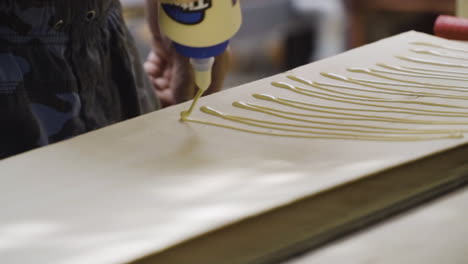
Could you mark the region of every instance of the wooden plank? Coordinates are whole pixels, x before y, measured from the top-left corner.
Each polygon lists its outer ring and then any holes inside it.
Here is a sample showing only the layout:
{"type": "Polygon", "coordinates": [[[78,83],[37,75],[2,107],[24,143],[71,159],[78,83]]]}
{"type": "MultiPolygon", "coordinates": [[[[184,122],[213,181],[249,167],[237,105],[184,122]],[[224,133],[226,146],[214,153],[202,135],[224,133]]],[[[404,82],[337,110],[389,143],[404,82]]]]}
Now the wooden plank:
{"type": "MultiPolygon", "coordinates": [[[[133,261],[143,256],[156,254],[192,238],[278,207],[361,180],[382,171],[466,144],[467,139],[453,139],[413,142],[391,142],[294,138],[257,135],[226,129],[178,121],[179,113],[189,105],[183,104],[150,114],[54,145],[1,161],[0,170],[2,176],[0,208],[0,259],[6,263],[119,263],[133,261]]],[[[374,67],[376,62],[403,63],[393,55],[411,55],[407,43],[411,41],[428,41],[460,47],[467,46],[414,32],[410,32],[326,60],[293,70],[290,73],[316,80],[325,80],[319,73],[325,71],[349,75],[346,67],[374,67]]],[[[203,98],[200,102],[230,114],[245,115],[247,111],[231,107],[231,103],[238,100],[254,102],[251,93],[266,93],[304,101],[304,96],[270,86],[270,81],[288,81],[285,73],[203,98]]],[[[228,121],[198,112],[192,116],[197,119],[232,124],[228,121]]],[[[275,119],[260,113],[249,113],[250,117],[269,121],[275,119]]],[[[438,182],[430,180],[426,187],[438,182]]],[[[447,102],[440,98],[433,102],[447,102]]]]}
{"type": "MultiPolygon", "coordinates": [[[[333,240],[362,229],[402,211],[464,186],[468,183],[468,145],[377,174],[344,186],[302,199],[264,213],[211,232],[202,236],[184,242],[157,254],[149,255],[131,263],[135,264],[170,263],[198,263],[257,264],[278,263],[289,260],[312,249],[319,250],[321,246],[333,240]]],[[[380,256],[380,248],[374,248],[371,252],[357,250],[351,257],[345,248],[353,248],[354,241],[350,237],[343,250],[340,244],[330,247],[331,254],[313,253],[298,260],[299,264],[312,263],[342,263],[347,259],[363,259],[355,263],[364,263],[368,259],[384,259],[385,263],[416,263],[410,261],[401,262],[401,254],[380,256]]],[[[396,229],[391,236],[398,235],[403,245],[411,245],[417,235],[410,231],[411,237],[396,229]]],[[[464,220],[459,219],[458,228],[464,229],[464,220]]],[[[432,229],[417,229],[421,232],[431,233],[432,229]]],[[[428,244],[418,240],[422,249],[428,244]]],[[[465,255],[464,251],[457,253],[457,257],[465,255]]],[[[463,211],[466,206],[460,206],[458,210],[463,211]]],[[[427,259],[422,255],[415,255],[421,259],[427,259]]],[[[384,240],[375,237],[366,239],[384,240]]],[[[399,244],[398,248],[405,248],[399,244]]],[[[406,229],[413,228],[407,225],[406,229]]],[[[442,253],[438,248],[436,252],[442,253]]]]}

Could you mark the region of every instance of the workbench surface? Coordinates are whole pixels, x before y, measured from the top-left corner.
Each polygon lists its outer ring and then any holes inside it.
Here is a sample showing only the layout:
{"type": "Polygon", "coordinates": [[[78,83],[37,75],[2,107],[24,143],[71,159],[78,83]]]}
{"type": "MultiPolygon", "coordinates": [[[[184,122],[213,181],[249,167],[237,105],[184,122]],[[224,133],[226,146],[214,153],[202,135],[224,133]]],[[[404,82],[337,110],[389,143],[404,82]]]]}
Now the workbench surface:
{"type": "MultiPolygon", "coordinates": [[[[187,108],[188,104],[182,104],[115,125],[57,144],[0,161],[1,182],[0,187],[0,263],[94,264],[130,262],[147,255],[165,251],[176,244],[236,222],[288,204],[369,178],[377,173],[466,144],[468,139],[460,138],[413,142],[390,142],[355,140],[278,137],[254,134],[218,127],[178,121],[180,112],[187,108]]],[[[413,55],[408,49],[408,42],[425,41],[467,48],[465,45],[414,32],[409,32],[288,72],[315,80],[325,80],[319,73],[324,71],[347,75],[346,67],[374,67],[377,62],[403,64],[393,55],[413,55]]],[[[290,81],[282,74],[203,98],[200,102],[230,114],[246,115],[246,110],[233,108],[231,103],[239,100],[258,103],[250,94],[265,93],[304,101],[304,96],[270,86],[272,81],[290,81]]],[[[193,115],[194,119],[227,124],[231,122],[197,111],[193,115]]],[[[371,207],[359,216],[352,214],[340,220],[340,225],[365,217],[379,208],[371,207]]],[[[250,117],[268,121],[274,118],[260,113],[250,113],[250,117]]],[[[222,263],[244,263],[242,259],[228,259],[222,263]]],[[[383,185],[384,190],[400,188],[390,183],[383,185]]],[[[306,212],[319,218],[321,212],[306,212]]],[[[430,102],[446,102],[438,97],[430,102]]],[[[265,102],[268,107],[276,104],[265,102]]],[[[426,183],[436,186],[437,182],[426,183]]]]}

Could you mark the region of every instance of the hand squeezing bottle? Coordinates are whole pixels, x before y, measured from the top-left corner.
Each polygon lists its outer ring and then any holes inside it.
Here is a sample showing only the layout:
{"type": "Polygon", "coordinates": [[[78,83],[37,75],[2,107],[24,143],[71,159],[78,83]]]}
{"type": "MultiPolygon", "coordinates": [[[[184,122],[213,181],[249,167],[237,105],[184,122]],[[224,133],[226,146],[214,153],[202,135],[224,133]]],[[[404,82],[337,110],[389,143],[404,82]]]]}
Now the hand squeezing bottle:
{"type": "Polygon", "coordinates": [[[159,23],[161,30],[167,37],[173,41],[175,49],[180,54],[189,58],[195,74],[195,82],[199,89],[189,109],[181,113],[182,120],[186,119],[192,112],[198,100],[211,84],[211,73],[215,58],[226,50],[230,40],[239,29],[241,25],[242,19],[239,0],[161,0],[159,11],[159,23]]]}

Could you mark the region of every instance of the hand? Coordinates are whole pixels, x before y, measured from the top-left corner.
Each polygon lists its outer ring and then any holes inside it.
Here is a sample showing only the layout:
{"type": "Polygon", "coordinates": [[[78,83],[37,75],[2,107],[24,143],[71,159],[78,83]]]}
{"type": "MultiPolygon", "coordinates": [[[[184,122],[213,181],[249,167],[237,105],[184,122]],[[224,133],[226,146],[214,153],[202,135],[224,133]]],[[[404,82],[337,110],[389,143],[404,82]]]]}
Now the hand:
{"type": "MultiPolygon", "coordinates": [[[[144,66],[145,70],[148,74],[163,107],[169,106],[190,100],[195,96],[197,89],[194,83],[194,75],[188,58],[182,56],[175,51],[170,40],[163,36],[154,37],[153,49],[150,53],[144,66]]],[[[217,57],[213,66],[212,77],[212,83],[205,95],[220,91],[227,72],[229,64],[229,51],[226,52],[217,57]]]]}
{"type": "Polygon", "coordinates": [[[147,72],[163,107],[165,107],[189,100],[194,96],[195,91],[195,87],[193,79],[193,75],[190,64],[188,59],[176,53],[169,40],[167,38],[161,37],[155,38],[152,50],[148,56],[147,60],[144,65],[145,71],[147,72]]]}

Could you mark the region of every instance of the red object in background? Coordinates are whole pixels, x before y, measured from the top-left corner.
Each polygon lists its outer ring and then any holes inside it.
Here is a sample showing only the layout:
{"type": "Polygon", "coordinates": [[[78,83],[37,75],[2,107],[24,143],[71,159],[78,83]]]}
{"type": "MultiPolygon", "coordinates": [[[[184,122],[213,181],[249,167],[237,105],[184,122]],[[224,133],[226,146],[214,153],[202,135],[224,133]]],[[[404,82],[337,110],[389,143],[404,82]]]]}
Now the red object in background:
{"type": "Polygon", "coordinates": [[[434,35],[441,37],[454,40],[468,40],[468,19],[451,16],[446,15],[442,15],[437,18],[435,23],[434,30],[434,35]]]}

